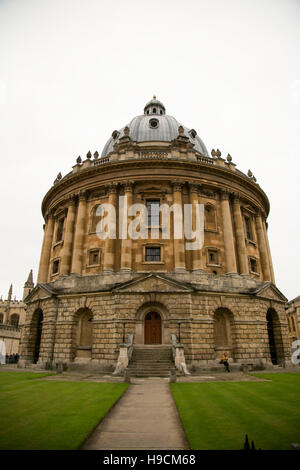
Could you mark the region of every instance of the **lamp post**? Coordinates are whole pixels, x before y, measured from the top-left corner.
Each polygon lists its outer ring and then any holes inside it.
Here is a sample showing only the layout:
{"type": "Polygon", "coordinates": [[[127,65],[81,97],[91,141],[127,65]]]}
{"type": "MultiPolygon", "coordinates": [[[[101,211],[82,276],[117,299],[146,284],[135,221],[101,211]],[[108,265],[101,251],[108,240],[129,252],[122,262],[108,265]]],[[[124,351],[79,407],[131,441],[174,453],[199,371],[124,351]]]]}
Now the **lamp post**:
{"type": "Polygon", "coordinates": [[[178,323],[178,341],[180,345],[181,342],[181,333],[180,329],[181,321],[176,322],[178,323]]]}

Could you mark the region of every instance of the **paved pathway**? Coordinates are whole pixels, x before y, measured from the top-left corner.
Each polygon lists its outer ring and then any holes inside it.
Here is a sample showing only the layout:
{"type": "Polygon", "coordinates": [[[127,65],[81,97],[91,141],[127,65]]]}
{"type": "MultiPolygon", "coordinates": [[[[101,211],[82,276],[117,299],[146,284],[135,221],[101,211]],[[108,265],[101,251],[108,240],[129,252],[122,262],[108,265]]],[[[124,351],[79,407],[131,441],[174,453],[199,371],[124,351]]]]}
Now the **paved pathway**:
{"type": "Polygon", "coordinates": [[[106,449],[113,450],[138,450],[142,449],[151,450],[157,449],[161,450],[174,449],[189,449],[188,443],[185,436],[174,401],[169,388],[168,379],[154,379],[132,379],[132,383],[123,396],[97,427],[92,434],[86,441],[82,447],[83,450],[93,450],[106,449]]]}

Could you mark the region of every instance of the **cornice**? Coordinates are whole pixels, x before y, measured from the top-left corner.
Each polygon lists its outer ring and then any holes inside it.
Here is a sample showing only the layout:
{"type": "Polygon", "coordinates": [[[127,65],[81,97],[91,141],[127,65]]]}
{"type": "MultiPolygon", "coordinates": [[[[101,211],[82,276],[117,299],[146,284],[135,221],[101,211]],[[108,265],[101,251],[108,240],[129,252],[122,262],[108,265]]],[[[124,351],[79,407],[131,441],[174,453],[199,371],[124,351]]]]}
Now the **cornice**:
{"type": "MultiPolygon", "coordinates": [[[[269,201],[265,193],[258,184],[254,182],[241,172],[232,171],[228,168],[196,161],[184,160],[179,160],[175,158],[171,158],[167,160],[137,159],[116,161],[97,166],[89,167],[79,172],[68,174],[47,192],[42,202],[42,213],[45,214],[52,199],[60,199],[60,194],[64,199],[69,195],[76,193],[83,189],[90,189],[95,188],[95,181],[89,181],[98,176],[103,176],[103,180],[99,178],[99,184],[106,186],[110,183],[117,183],[124,184],[128,179],[137,181],[143,180],[143,176],[134,174],[134,171],[139,168],[163,168],[169,170],[170,175],[162,174],[159,178],[163,180],[178,179],[178,175],[172,174],[172,170],[189,171],[195,171],[198,173],[192,176],[182,173],[182,185],[191,178],[194,183],[211,186],[216,186],[216,189],[220,190],[220,185],[224,184],[224,189],[228,189],[232,194],[237,192],[235,188],[230,186],[230,184],[237,184],[242,187],[239,191],[240,197],[249,197],[247,191],[256,196],[263,204],[265,212],[269,213],[269,201]],[[133,174],[124,176],[125,170],[132,170],[133,174]],[[90,186],[80,187],[80,183],[85,183],[90,186]],[[206,176],[214,178],[203,181],[206,176]],[[199,180],[195,180],[198,176],[199,180]]],[[[148,178],[146,174],[144,178],[148,178]]]]}

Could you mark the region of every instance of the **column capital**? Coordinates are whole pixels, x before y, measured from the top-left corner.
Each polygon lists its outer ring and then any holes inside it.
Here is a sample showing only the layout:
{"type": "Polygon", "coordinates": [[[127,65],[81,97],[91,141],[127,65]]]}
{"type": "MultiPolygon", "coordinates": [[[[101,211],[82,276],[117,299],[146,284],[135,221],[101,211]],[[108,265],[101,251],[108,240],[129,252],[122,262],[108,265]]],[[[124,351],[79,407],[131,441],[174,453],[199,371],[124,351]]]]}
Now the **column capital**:
{"type": "Polygon", "coordinates": [[[240,193],[236,192],[233,192],[233,202],[237,204],[241,203],[240,202],[240,200],[241,196],[240,193]]]}
{"type": "Polygon", "coordinates": [[[66,207],[75,206],[76,202],[76,198],[75,195],[70,195],[66,197],[65,201],[66,207]]]}
{"type": "Polygon", "coordinates": [[[181,192],[182,190],[182,186],[183,188],[184,183],[180,181],[175,180],[171,182],[171,183],[173,187],[173,191],[176,192],[181,192]]]}
{"type": "Polygon", "coordinates": [[[111,183],[107,185],[106,188],[108,192],[108,194],[116,194],[117,192],[117,188],[118,184],[116,183],[111,183]]]}
{"type": "Polygon", "coordinates": [[[230,194],[229,190],[225,189],[221,189],[220,194],[221,200],[229,200],[229,196],[230,194]]]}
{"type": "Polygon", "coordinates": [[[202,184],[199,183],[195,181],[191,181],[190,183],[189,181],[189,188],[191,193],[196,193],[198,194],[202,187],[202,184]]]}
{"type": "Polygon", "coordinates": [[[133,186],[134,188],[135,181],[131,180],[130,180],[128,181],[127,181],[123,183],[122,184],[123,188],[124,187],[125,192],[132,192],[133,190],[133,186]]]}
{"type": "Polygon", "coordinates": [[[77,194],[79,202],[80,201],[86,201],[88,196],[88,192],[85,190],[80,190],[78,194],[77,194]]]}

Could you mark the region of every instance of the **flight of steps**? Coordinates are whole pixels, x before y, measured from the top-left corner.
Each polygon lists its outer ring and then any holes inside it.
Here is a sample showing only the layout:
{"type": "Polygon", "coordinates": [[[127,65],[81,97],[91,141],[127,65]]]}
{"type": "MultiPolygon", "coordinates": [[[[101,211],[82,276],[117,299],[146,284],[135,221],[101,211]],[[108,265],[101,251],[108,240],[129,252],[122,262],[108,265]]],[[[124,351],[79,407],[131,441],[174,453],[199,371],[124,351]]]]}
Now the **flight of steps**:
{"type": "Polygon", "coordinates": [[[134,346],[132,356],[127,369],[128,369],[130,376],[135,377],[169,377],[170,371],[174,366],[171,346],[159,345],[145,345],[141,346],[134,346]]]}

